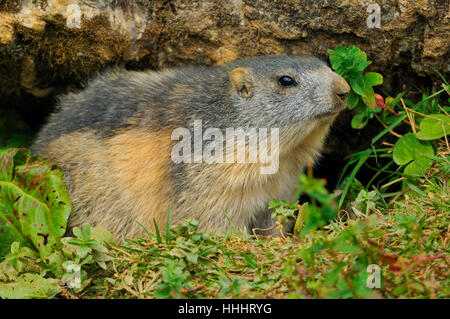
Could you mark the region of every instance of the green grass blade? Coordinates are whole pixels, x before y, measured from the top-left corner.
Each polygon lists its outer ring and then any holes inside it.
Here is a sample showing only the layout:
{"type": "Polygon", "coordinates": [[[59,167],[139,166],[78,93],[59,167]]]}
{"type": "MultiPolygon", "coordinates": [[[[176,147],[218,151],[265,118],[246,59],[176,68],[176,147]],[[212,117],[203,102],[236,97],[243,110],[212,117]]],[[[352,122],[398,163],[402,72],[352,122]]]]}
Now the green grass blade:
{"type": "Polygon", "coordinates": [[[373,150],[369,149],[367,150],[366,150],[365,154],[361,156],[358,162],[352,171],[347,181],[344,189],[339,201],[339,210],[342,206],[344,201],[350,187],[357,173],[361,167],[366,161],[369,157],[372,151],[373,150]]]}
{"type": "Polygon", "coordinates": [[[156,237],[158,244],[161,244],[162,243],[162,239],[160,233],[159,228],[157,224],[155,219],[153,219],[154,225],[155,227],[156,237]]]}
{"type": "Polygon", "coordinates": [[[166,225],[166,244],[169,244],[171,240],[170,235],[170,223],[171,213],[171,209],[169,205],[168,208],[168,213],[166,225]]]}
{"type": "Polygon", "coordinates": [[[136,221],[144,230],[149,238],[152,238],[154,236],[145,225],[144,225],[138,221],[136,221]]]}

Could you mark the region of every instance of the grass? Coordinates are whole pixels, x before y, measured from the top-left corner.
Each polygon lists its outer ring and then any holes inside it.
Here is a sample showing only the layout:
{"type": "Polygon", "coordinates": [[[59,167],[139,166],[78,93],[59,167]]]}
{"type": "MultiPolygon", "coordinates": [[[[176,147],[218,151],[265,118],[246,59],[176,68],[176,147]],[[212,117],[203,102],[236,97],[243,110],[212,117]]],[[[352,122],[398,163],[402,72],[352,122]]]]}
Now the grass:
{"type": "Polygon", "coordinates": [[[317,298],[343,297],[364,298],[448,298],[450,293],[449,264],[449,194],[447,177],[436,164],[430,170],[428,176],[421,179],[417,185],[421,191],[410,190],[403,194],[403,198],[389,203],[378,199],[368,215],[354,213],[351,209],[341,210],[332,223],[306,235],[301,239],[296,237],[276,238],[231,235],[220,237],[211,236],[197,231],[197,222],[187,220],[183,225],[170,228],[170,235],[154,235],[109,246],[109,253],[112,258],[106,270],[94,266],[91,270],[91,282],[80,293],[65,287],[59,296],[65,298],[317,298]],[[381,287],[371,289],[367,287],[368,274],[367,267],[371,263],[380,267],[381,277],[381,287]]]}

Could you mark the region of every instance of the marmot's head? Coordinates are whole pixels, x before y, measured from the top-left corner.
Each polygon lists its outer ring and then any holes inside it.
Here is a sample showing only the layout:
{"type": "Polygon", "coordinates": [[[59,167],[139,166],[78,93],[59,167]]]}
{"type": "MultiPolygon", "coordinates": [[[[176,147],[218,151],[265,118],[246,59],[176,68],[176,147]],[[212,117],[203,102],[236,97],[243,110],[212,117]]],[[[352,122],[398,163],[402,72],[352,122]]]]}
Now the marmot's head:
{"type": "Polygon", "coordinates": [[[229,72],[231,87],[231,96],[234,106],[238,108],[244,118],[249,119],[250,125],[262,127],[287,127],[296,126],[313,122],[329,124],[345,106],[345,98],[350,90],[349,85],[341,76],[334,72],[322,61],[313,57],[304,57],[273,55],[233,61],[225,66],[229,72]]]}

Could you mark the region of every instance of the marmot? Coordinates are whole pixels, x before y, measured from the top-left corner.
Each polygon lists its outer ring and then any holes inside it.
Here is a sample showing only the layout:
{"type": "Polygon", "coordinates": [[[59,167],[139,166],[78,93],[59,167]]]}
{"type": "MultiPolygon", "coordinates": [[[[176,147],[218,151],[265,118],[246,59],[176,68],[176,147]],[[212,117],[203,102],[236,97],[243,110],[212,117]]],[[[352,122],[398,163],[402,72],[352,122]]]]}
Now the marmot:
{"type": "MultiPolygon", "coordinates": [[[[346,81],[318,58],[276,55],[236,60],[220,66],[208,67],[189,67],[159,71],[109,71],[97,76],[80,93],[71,93],[61,97],[58,108],[40,132],[32,147],[32,152],[53,160],[62,168],[73,206],[68,227],[80,226],[86,223],[106,228],[116,236],[132,237],[143,234],[144,230],[140,223],[152,231],[154,220],[161,230],[166,222],[170,205],[172,224],[187,218],[199,220],[199,229],[211,233],[224,233],[232,227],[239,229],[268,228],[274,223],[267,205],[274,198],[292,201],[298,177],[309,161],[317,156],[332,122],[345,105],[345,95],[351,90],[346,81]],[[257,128],[278,129],[279,138],[277,166],[273,172],[261,173],[261,162],[233,162],[217,160],[210,162],[201,161],[202,157],[186,162],[173,160],[173,149],[181,139],[173,133],[178,127],[193,133],[195,122],[200,120],[203,128],[215,128],[224,131],[228,128],[257,128]]],[[[236,147],[235,153],[249,145],[251,138],[247,135],[245,144],[236,147]]],[[[212,140],[202,139],[199,146],[206,147],[212,140]]],[[[243,150],[248,158],[251,146],[243,150]]],[[[196,146],[195,138],[188,146],[196,146]]]]}

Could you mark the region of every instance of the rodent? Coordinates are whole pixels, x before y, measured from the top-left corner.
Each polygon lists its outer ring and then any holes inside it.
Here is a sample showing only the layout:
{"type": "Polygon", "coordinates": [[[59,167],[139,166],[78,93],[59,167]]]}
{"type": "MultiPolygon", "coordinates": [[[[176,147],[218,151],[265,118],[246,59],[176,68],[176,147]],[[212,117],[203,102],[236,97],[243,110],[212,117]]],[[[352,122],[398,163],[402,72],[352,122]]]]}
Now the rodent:
{"type": "Polygon", "coordinates": [[[116,236],[133,237],[145,233],[142,225],[154,231],[153,221],[163,230],[167,219],[169,205],[171,210],[171,223],[175,224],[188,217],[199,220],[199,229],[211,233],[224,233],[230,229],[230,223],[237,229],[269,228],[273,223],[268,206],[271,199],[293,200],[297,178],[310,160],[317,157],[329,128],[336,116],[345,106],[345,96],[351,89],[344,79],[332,71],[322,60],[312,57],[274,55],[235,60],[224,65],[208,67],[200,66],[178,68],[159,71],[138,71],[116,70],[100,74],[78,93],[70,93],[61,97],[56,112],[50,115],[48,122],[41,130],[32,146],[32,152],[54,161],[62,168],[73,205],[68,227],[80,226],[86,223],[106,228],[116,236]],[[192,129],[194,120],[202,120],[203,128],[279,128],[279,155],[278,170],[272,174],[263,174],[259,171],[261,163],[175,163],[171,158],[172,147],[178,142],[170,137],[177,127],[192,129]]]}

